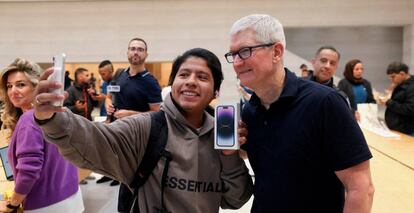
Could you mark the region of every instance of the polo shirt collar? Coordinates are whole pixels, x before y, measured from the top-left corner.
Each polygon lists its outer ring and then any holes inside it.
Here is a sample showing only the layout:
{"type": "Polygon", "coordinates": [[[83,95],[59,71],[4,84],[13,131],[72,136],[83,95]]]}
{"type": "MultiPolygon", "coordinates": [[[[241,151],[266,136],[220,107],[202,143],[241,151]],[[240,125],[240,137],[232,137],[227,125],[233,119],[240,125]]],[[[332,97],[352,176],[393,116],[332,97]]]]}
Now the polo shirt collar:
{"type": "MultiPolygon", "coordinates": [[[[277,100],[271,104],[271,106],[275,104],[280,102],[291,101],[295,99],[298,93],[298,85],[299,81],[295,74],[290,71],[286,68],[285,69],[284,68],[285,72],[284,86],[281,94],[277,100]]],[[[256,107],[261,105],[261,102],[259,97],[254,93],[253,94],[249,102],[250,102],[251,105],[256,106],[256,107]]]]}
{"type": "Polygon", "coordinates": [[[144,77],[149,74],[149,72],[146,68],[144,71],[137,73],[138,74],[134,76],[130,76],[130,72],[128,71],[130,71],[130,67],[128,67],[126,71],[127,72],[129,77],[144,77]]]}
{"type": "Polygon", "coordinates": [[[333,78],[333,77],[328,81],[324,83],[319,83],[316,79],[316,78],[313,74],[311,78],[310,79],[310,80],[326,86],[333,88],[334,86],[333,81],[334,83],[333,78]]]}

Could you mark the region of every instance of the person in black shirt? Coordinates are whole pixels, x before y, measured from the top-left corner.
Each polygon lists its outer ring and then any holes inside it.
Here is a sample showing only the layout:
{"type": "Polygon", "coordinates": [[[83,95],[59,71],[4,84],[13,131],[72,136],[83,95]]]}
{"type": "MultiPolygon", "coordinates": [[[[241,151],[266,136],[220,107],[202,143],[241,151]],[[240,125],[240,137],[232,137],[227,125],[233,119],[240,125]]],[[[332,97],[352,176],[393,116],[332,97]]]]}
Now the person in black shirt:
{"type": "Polygon", "coordinates": [[[75,70],[75,83],[66,90],[68,92],[69,96],[64,102],[64,106],[68,108],[73,112],[86,118],[89,120],[93,120],[91,114],[94,107],[98,105],[98,102],[93,94],[96,93],[94,89],[90,87],[90,75],[88,70],[84,68],[80,67],[75,70]]]}
{"type": "Polygon", "coordinates": [[[301,77],[305,79],[307,79],[311,76],[313,75],[313,71],[308,69],[307,65],[305,64],[301,64],[300,67],[301,73],[301,77]]]}
{"type": "Polygon", "coordinates": [[[236,74],[243,85],[251,88],[254,92],[250,100],[242,110],[242,120],[246,123],[248,131],[247,142],[242,148],[246,150],[255,175],[255,186],[252,212],[369,212],[372,206],[374,189],[371,177],[369,160],[372,156],[363,135],[350,110],[345,99],[337,92],[331,88],[297,77],[284,66],[285,37],[281,23],[273,17],[268,15],[255,14],[244,17],[235,22],[230,31],[230,51],[225,55],[227,62],[232,63],[236,74]]]}
{"type": "Polygon", "coordinates": [[[65,75],[64,90],[65,90],[71,86],[72,84],[73,86],[73,80],[68,76],[70,75],[69,71],[65,71],[65,75]]]}
{"type": "Polygon", "coordinates": [[[315,56],[311,61],[314,68],[314,72],[309,75],[308,79],[326,86],[330,87],[334,89],[342,96],[347,100],[349,106],[350,106],[349,101],[347,94],[338,88],[334,83],[333,77],[337,70],[339,62],[340,57],[340,53],[336,48],[332,46],[327,45],[319,48],[316,53],[315,56]]]}
{"type": "Polygon", "coordinates": [[[379,104],[386,105],[385,120],[387,125],[390,129],[414,136],[414,77],[409,74],[409,68],[406,64],[399,62],[393,62],[388,66],[387,70],[387,74],[390,78],[392,82],[396,86],[393,91],[390,99],[379,99],[379,104]]]}
{"type": "MultiPolygon", "coordinates": [[[[125,70],[119,74],[115,81],[115,84],[120,87],[120,91],[115,93],[110,93],[106,96],[105,105],[107,113],[112,119],[119,119],[133,115],[151,111],[159,111],[162,102],[161,93],[161,89],[156,78],[152,75],[146,67],[145,62],[148,55],[148,46],[145,40],[141,38],[132,38],[128,44],[127,55],[130,66],[125,70]]],[[[128,204],[126,201],[132,197],[132,194],[127,185],[121,184],[119,193],[118,204],[118,212],[124,212],[128,211],[128,204]]]]}

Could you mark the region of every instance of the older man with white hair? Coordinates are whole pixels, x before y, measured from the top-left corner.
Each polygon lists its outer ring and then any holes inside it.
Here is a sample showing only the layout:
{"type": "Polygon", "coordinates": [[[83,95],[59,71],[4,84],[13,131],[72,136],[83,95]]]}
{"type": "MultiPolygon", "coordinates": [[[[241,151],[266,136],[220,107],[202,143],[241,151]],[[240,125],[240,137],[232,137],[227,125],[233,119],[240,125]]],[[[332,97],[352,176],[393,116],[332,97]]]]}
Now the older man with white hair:
{"type": "Polygon", "coordinates": [[[232,63],[236,73],[242,84],[252,89],[254,93],[242,111],[242,119],[247,125],[249,133],[246,143],[242,148],[247,151],[251,164],[256,176],[252,212],[370,212],[372,204],[374,189],[371,178],[369,160],[372,156],[362,133],[347,105],[346,100],[333,89],[313,82],[298,78],[294,74],[284,67],[283,58],[286,46],[283,28],[280,22],[270,15],[250,15],[240,19],[233,24],[230,33],[230,51],[225,55],[227,62],[232,63]]]}

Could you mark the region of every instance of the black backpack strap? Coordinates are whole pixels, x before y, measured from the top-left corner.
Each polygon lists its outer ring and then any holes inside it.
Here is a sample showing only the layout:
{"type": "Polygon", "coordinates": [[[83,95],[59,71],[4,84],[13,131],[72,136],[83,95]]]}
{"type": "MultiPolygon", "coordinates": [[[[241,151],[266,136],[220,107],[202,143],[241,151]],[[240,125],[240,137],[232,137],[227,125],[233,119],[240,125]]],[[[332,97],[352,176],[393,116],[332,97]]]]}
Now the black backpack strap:
{"type": "Polygon", "coordinates": [[[134,212],[138,212],[137,198],[138,194],[138,190],[147,180],[149,176],[152,172],[158,163],[161,157],[165,157],[166,161],[163,173],[161,185],[162,191],[161,200],[163,209],[165,208],[163,202],[164,182],[168,172],[169,163],[171,160],[171,154],[167,151],[165,149],[168,137],[168,129],[167,125],[164,111],[157,111],[159,112],[150,113],[151,119],[151,129],[150,134],[145,153],[139,166],[134,176],[134,179],[130,186],[134,191],[134,199],[131,203],[131,208],[129,209],[134,209],[134,212]]]}
{"type": "Polygon", "coordinates": [[[139,166],[134,176],[134,179],[130,186],[131,188],[136,189],[143,185],[156,166],[161,156],[160,154],[163,152],[167,141],[168,134],[168,130],[164,113],[163,111],[159,111],[151,114],[151,129],[150,134],[145,153],[139,166]]]}
{"type": "Polygon", "coordinates": [[[169,213],[171,212],[167,210],[164,203],[164,194],[165,184],[169,168],[169,164],[172,159],[171,153],[164,149],[165,150],[161,151],[160,156],[164,157],[165,159],[165,164],[162,175],[161,186],[161,203],[162,207],[160,208],[155,207],[157,213],[169,213]]]}

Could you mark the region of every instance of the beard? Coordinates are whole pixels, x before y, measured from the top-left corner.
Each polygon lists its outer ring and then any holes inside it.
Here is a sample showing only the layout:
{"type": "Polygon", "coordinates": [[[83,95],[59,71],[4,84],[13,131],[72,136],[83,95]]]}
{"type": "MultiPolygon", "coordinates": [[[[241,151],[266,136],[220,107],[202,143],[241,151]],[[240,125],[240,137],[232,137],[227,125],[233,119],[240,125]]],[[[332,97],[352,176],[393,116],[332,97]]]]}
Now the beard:
{"type": "Polygon", "coordinates": [[[145,58],[142,58],[138,56],[139,57],[132,56],[134,57],[129,57],[128,60],[131,65],[143,65],[145,62],[145,58]]]}

